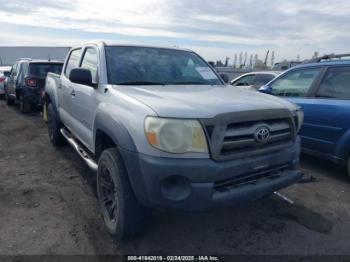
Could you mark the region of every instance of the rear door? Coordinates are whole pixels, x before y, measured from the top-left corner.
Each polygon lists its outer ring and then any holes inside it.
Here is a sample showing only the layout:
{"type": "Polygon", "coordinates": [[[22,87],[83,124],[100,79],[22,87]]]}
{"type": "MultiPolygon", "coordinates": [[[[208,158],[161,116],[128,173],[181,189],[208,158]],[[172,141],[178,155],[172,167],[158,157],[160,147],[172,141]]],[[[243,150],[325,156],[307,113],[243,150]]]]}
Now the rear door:
{"type": "Polygon", "coordinates": [[[340,140],[345,131],[350,130],[350,123],[349,119],[350,113],[350,66],[340,66],[334,66],[328,67],[322,79],[314,92],[314,97],[309,105],[310,115],[310,123],[316,133],[306,135],[316,142],[312,149],[320,151],[328,155],[332,155],[338,158],[344,158],[344,155],[338,154],[337,149],[338,145],[343,146],[340,140]]]}
{"type": "Polygon", "coordinates": [[[318,114],[317,109],[316,110],[318,101],[313,98],[311,94],[319,82],[325,70],[323,67],[311,67],[309,68],[303,68],[290,71],[279,78],[270,84],[271,88],[271,94],[285,98],[299,105],[303,110],[305,115],[304,124],[300,132],[303,147],[312,150],[318,150],[323,147],[317,142],[319,130],[319,127],[315,123],[315,118],[318,114]]]}

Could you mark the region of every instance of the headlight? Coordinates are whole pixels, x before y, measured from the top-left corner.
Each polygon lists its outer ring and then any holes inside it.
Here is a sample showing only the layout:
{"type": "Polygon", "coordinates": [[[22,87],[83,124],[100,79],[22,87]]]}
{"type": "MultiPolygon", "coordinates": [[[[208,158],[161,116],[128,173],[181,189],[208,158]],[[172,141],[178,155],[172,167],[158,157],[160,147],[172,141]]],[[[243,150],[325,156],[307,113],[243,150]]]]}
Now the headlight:
{"type": "Polygon", "coordinates": [[[171,153],[184,153],[189,152],[208,153],[208,148],[206,138],[202,127],[197,120],[185,120],[165,118],[151,117],[147,117],[145,120],[145,131],[148,142],[154,147],[161,150],[171,153]]]}
{"type": "Polygon", "coordinates": [[[297,112],[296,110],[296,124],[297,132],[299,132],[303,124],[304,118],[304,114],[302,110],[298,110],[297,112]]]}

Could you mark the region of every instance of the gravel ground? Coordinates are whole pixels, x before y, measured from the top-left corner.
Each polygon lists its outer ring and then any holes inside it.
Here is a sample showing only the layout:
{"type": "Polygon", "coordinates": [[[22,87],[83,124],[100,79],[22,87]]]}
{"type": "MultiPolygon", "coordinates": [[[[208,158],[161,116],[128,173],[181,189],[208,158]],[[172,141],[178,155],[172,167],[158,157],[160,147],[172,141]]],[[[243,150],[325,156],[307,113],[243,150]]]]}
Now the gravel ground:
{"type": "Polygon", "coordinates": [[[62,255],[115,254],[215,254],[219,255],[238,254],[300,254],[329,254],[350,255],[350,180],[343,170],[328,162],[308,157],[302,157],[302,170],[318,178],[317,182],[295,185],[281,192],[295,201],[294,206],[275,197],[267,198],[247,205],[201,213],[170,213],[154,212],[152,225],[143,236],[120,243],[113,241],[105,230],[97,206],[97,202],[86,178],[90,171],[69,146],[56,150],[49,143],[46,127],[39,114],[21,115],[16,107],[8,107],[0,100],[0,255],[44,255],[58,254],[62,255]]]}

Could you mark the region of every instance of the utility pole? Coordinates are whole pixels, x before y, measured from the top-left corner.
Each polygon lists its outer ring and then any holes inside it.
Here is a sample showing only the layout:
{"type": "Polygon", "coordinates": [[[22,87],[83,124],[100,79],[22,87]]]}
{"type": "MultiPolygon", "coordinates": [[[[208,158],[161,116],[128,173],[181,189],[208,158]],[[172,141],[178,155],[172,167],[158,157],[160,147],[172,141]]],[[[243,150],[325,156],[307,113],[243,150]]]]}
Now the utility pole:
{"type": "Polygon", "coordinates": [[[225,67],[228,67],[229,62],[230,58],[228,57],[226,57],[225,60],[225,67]]]}
{"type": "Polygon", "coordinates": [[[241,52],[240,51],[239,58],[239,68],[241,68],[242,64],[243,57],[243,53],[241,52]]]}
{"type": "Polygon", "coordinates": [[[244,54],[244,66],[248,65],[247,64],[248,55],[246,51],[244,54]]]}
{"type": "Polygon", "coordinates": [[[271,58],[271,67],[275,66],[274,65],[275,55],[275,51],[272,51],[271,58]]]}
{"type": "Polygon", "coordinates": [[[266,54],[265,60],[264,63],[267,67],[267,63],[270,50],[268,50],[266,54]]]}

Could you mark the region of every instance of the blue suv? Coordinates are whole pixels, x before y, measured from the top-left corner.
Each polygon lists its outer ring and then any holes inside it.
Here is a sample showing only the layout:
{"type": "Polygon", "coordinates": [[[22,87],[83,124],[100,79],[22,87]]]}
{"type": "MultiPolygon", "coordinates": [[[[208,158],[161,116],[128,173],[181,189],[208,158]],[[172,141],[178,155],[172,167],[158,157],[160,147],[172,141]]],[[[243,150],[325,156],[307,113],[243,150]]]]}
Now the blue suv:
{"type": "Polygon", "coordinates": [[[260,88],[261,92],[285,98],[301,106],[304,112],[305,117],[303,126],[300,132],[302,142],[303,152],[328,159],[342,166],[347,167],[348,175],[350,175],[350,73],[350,60],[339,60],[321,61],[325,59],[338,58],[345,55],[337,56],[326,56],[318,59],[310,63],[300,65],[292,68],[270,82],[266,85],[260,88]]]}

